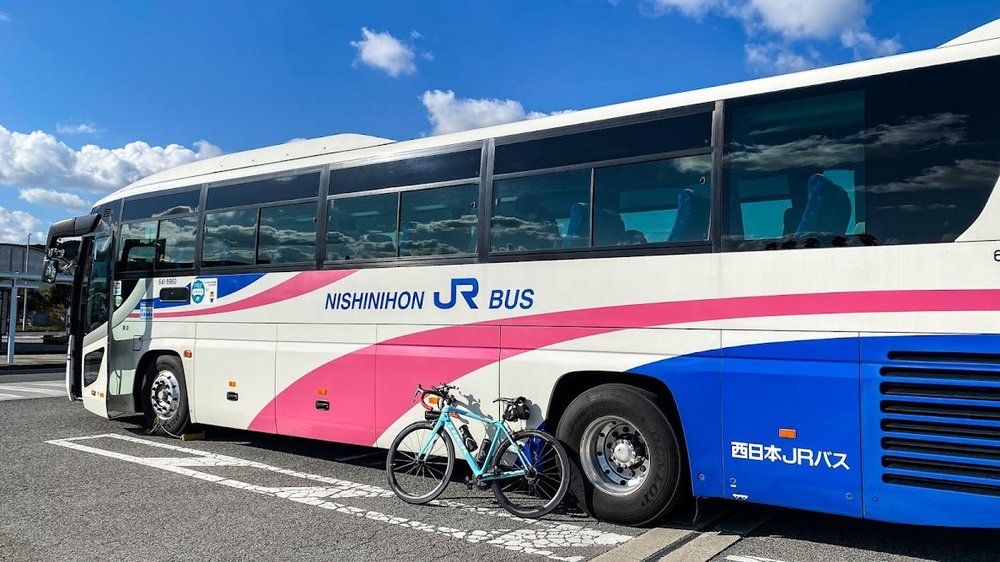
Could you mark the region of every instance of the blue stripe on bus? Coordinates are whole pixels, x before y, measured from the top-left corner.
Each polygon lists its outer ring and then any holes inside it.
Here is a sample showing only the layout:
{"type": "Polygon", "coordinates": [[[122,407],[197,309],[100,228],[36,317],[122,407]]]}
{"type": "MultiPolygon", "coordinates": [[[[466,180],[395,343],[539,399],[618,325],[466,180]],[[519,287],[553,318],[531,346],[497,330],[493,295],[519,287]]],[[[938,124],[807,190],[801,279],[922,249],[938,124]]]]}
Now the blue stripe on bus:
{"type": "MultiPolygon", "coordinates": [[[[217,298],[220,299],[232,294],[249,286],[264,276],[264,273],[253,273],[251,274],[242,274],[222,275],[211,277],[200,276],[196,279],[214,278],[218,280],[218,293],[217,298]]],[[[156,310],[173,308],[190,304],[189,302],[161,302],[159,298],[155,298],[151,300],[156,310]]],[[[151,299],[143,299],[141,303],[148,303],[151,299]]],[[[140,309],[141,304],[136,306],[136,310],[140,309]]],[[[191,286],[190,282],[187,286],[189,290],[191,286]]]]}
{"type": "Polygon", "coordinates": [[[852,337],[756,344],[675,357],[640,366],[630,371],[660,379],[670,388],[677,405],[689,456],[693,493],[705,497],[721,497],[902,523],[1000,527],[1000,353],[1000,335],[852,337]],[[795,431],[795,438],[778,436],[781,429],[795,431]]]}

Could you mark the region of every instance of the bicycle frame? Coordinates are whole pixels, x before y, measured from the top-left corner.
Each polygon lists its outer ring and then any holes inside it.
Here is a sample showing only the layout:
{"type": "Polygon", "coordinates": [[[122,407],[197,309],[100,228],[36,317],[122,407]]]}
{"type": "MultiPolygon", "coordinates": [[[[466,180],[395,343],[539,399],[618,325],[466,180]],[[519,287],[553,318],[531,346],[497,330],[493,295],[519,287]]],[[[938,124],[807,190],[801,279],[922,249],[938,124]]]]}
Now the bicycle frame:
{"type": "Polygon", "coordinates": [[[525,470],[506,471],[499,474],[487,474],[487,468],[491,465],[500,443],[504,438],[510,441],[523,466],[528,466],[529,462],[521,449],[513,439],[513,435],[502,420],[495,420],[483,417],[458,407],[447,405],[440,411],[440,415],[430,435],[420,449],[417,458],[423,460],[430,456],[430,450],[433,440],[439,431],[444,428],[451,437],[456,449],[460,451],[473,472],[475,478],[482,482],[522,476],[526,474],[525,470]],[[472,419],[494,428],[495,432],[488,451],[481,467],[476,461],[474,457],[464,444],[464,440],[460,434],[452,419],[453,414],[466,418],[472,419]]]}

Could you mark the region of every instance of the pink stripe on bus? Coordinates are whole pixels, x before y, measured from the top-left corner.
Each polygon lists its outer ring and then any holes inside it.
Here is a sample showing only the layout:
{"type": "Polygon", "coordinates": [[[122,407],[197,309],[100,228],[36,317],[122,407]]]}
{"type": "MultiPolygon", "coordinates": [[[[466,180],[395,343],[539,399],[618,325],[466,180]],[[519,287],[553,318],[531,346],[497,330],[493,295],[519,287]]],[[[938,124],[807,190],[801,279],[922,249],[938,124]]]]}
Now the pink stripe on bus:
{"type": "Polygon", "coordinates": [[[343,279],[358,270],[333,270],[329,271],[312,271],[299,273],[285,281],[260,293],[251,296],[239,301],[209,308],[170,312],[158,312],[154,315],[159,319],[210,315],[247,310],[277,303],[307,294],[343,279]]]}
{"type": "MultiPolygon", "coordinates": [[[[381,435],[413,405],[412,390],[418,384],[428,385],[453,381],[471,372],[500,361],[501,349],[482,347],[479,353],[453,346],[450,342],[473,326],[500,326],[503,359],[565,341],[625,329],[727,319],[826,314],[948,311],[1000,311],[1000,290],[924,290],[851,292],[738,297],[625,305],[538,314],[460,326],[438,328],[381,342],[355,353],[376,351],[375,372],[353,372],[350,376],[372,378],[368,386],[375,403],[375,436],[381,435]],[[545,328],[518,330],[517,326],[539,326],[545,328]]],[[[279,411],[312,407],[307,403],[300,403],[303,393],[300,388],[311,389],[317,384],[315,370],[296,381],[275,398],[279,411]]],[[[365,444],[355,440],[356,433],[335,431],[316,433],[324,439],[365,444]]],[[[332,409],[328,412],[309,412],[321,425],[339,417],[339,413],[332,409]]],[[[259,423],[256,418],[247,429],[274,432],[264,415],[259,423]]],[[[321,369],[336,368],[338,362],[351,362],[350,354],[332,361],[321,369]]]]}

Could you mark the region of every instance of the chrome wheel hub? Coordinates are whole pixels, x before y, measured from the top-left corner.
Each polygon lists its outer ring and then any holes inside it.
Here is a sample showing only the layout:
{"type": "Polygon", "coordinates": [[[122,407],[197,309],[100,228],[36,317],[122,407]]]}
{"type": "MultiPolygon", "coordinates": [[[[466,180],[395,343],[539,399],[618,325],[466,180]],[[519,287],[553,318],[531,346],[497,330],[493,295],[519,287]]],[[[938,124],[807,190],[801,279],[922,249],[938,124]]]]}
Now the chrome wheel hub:
{"type": "Polygon", "coordinates": [[[621,417],[612,415],[599,418],[588,425],[584,432],[580,447],[581,463],[585,474],[592,483],[606,493],[613,495],[627,495],[638,489],[651,469],[651,465],[644,437],[629,421],[621,417]]]}
{"type": "Polygon", "coordinates": [[[180,400],[180,388],[179,383],[175,375],[169,371],[165,370],[159,372],[153,382],[151,388],[151,402],[152,408],[157,417],[163,420],[167,420],[173,417],[179,408],[180,400]]]}

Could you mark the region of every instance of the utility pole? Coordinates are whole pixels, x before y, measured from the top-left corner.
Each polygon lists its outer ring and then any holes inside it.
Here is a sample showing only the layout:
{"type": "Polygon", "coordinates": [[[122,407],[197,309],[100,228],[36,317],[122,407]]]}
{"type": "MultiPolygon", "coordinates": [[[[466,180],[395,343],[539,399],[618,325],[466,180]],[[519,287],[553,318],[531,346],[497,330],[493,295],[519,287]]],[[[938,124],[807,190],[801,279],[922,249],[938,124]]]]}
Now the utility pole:
{"type": "MultiPolygon", "coordinates": [[[[27,232],[27,241],[24,254],[24,267],[23,271],[25,275],[28,275],[28,268],[29,262],[28,257],[30,250],[30,245],[31,233],[27,232]]],[[[28,289],[25,287],[23,295],[24,302],[23,302],[22,325],[22,331],[26,331],[27,309],[28,289]]]]}

